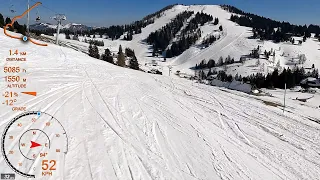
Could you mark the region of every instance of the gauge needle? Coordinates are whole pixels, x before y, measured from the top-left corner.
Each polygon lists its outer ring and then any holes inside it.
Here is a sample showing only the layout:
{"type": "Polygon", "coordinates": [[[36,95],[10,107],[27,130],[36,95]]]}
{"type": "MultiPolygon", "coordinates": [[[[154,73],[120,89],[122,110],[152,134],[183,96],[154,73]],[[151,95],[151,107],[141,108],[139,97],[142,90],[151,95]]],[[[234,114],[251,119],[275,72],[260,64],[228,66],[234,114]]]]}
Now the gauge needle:
{"type": "Polygon", "coordinates": [[[41,146],[42,145],[35,142],[31,141],[31,145],[30,148],[33,148],[41,146]]]}

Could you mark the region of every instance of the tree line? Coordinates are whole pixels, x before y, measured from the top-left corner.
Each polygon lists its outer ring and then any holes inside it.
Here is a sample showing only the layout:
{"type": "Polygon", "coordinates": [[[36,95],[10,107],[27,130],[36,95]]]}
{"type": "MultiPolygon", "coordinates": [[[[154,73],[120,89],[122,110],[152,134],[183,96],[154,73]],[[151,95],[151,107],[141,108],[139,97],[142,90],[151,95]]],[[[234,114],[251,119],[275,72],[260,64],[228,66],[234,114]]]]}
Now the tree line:
{"type": "Polygon", "coordinates": [[[227,75],[225,71],[219,71],[219,72],[210,69],[207,74],[203,70],[199,70],[198,73],[199,78],[203,80],[210,76],[210,75],[214,75],[217,74],[217,79],[224,82],[231,82],[234,80],[240,81],[251,84],[253,87],[258,88],[275,88],[284,89],[286,83],[286,88],[292,88],[299,85],[302,80],[308,77],[320,78],[319,77],[319,73],[318,69],[314,69],[310,72],[305,72],[304,68],[295,67],[292,71],[290,68],[285,69],[281,72],[277,69],[276,69],[271,73],[265,75],[261,73],[252,74],[252,75],[246,77],[242,77],[242,76],[237,74],[233,77],[232,75],[227,75]]]}
{"type": "Polygon", "coordinates": [[[210,76],[210,75],[217,74],[217,79],[226,82],[231,82],[234,80],[240,81],[251,84],[253,87],[258,88],[275,88],[284,89],[286,83],[286,88],[292,88],[299,85],[302,80],[308,77],[320,78],[319,77],[319,73],[318,69],[314,69],[310,72],[305,72],[304,68],[295,67],[292,71],[290,68],[285,69],[281,72],[277,69],[275,69],[272,73],[268,73],[267,75],[260,73],[253,74],[249,76],[245,77],[239,76],[237,73],[234,77],[231,75],[227,75],[225,71],[221,71],[217,72],[214,69],[212,72],[211,68],[207,74],[202,70],[199,71],[199,78],[203,80],[210,76]]]}
{"type": "Polygon", "coordinates": [[[176,16],[171,22],[165,25],[165,26],[158,30],[149,34],[148,38],[146,40],[148,44],[153,45],[153,50],[156,52],[163,52],[167,47],[171,41],[179,31],[183,25],[186,20],[195,12],[192,11],[184,11],[176,16]]]}
{"type": "Polygon", "coordinates": [[[290,40],[292,36],[303,36],[306,38],[311,38],[311,33],[320,34],[320,26],[316,25],[312,25],[312,24],[308,26],[294,25],[287,22],[283,22],[277,21],[250,13],[245,12],[235,7],[227,5],[222,5],[222,7],[230,12],[235,13],[242,16],[235,15],[231,15],[230,20],[242,26],[253,27],[253,38],[259,38],[262,40],[272,40],[276,42],[281,42],[290,40]]]}
{"type": "Polygon", "coordinates": [[[229,54],[225,59],[221,56],[220,57],[218,60],[217,64],[215,61],[216,60],[211,59],[207,62],[206,60],[202,60],[200,63],[195,65],[195,69],[205,69],[209,68],[210,69],[214,67],[219,67],[224,65],[228,65],[236,63],[242,63],[241,58],[239,61],[235,61],[234,57],[233,59],[229,54]]]}
{"type": "MultiPolygon", "coordinates": [[[[13,26],[9,26],[9,30],[12,31],[16,31],[16,32],[21,34],[26,35],[26,25],[20,25],[16,20],[13,24],[13,26]]],[[[13,21],[8,17],[7,16],[5,20],[3,16],[0,12],[0,27],[4,27],[7,24],[9,24],[13,21]]]]}
{"type": "Polygon", "coordinates": [[[107,48],[104,53],[100,56],[99,50],[96,44],[90,43],[88,51],[90,56],[97,59],[100,59],[109,63],[117,65],[121,67],[126,67],[126,56],[129,60],[129,65],[128,67],[135,70],[139,70],[139,64],[135,54],[134,50],[127,48],[125,49],[125,53],[123,52],[121,44],[119,47],[119,50],[117,54],[117,60],[118,61],[114,62],[114,58],[110,50],[107,48]]]}
{"type": "Polygon", "coordinates": [[[266,76],[261,73],[254,74],[249,76],[242,79],[242,81],[247,82],[251,82],[249,83],[257,88],[277,88],[284,89],[285,87],[285,83],[287,88],[292,88],[298,85],[300,85],[300,82],[304,79],[308,77],[313,77],[318,79],[319,75],[318,69],[313,69],[312,72],[305,72],[304,68],[301,68],[297,67],[292,70],[289,68],[285,69],[281,72],[277,69],[274,70],[273,73],[270,73],[266,76]]]}
{"type": "MultiPolygon", "coordinates": [[[[166,53],[166,58],[170,58],[181,54],[186,50],[196,43],[196,42],[201,36],[201,31],[198,25],[202,26],[206,23],[214,20],[212,16],[202,12],[201,13],[197,12],[194,18],[191,19],[188,24],[181,32],[180,39],[177,41],[172,43],[171,47],[167,48],[166,53]]],[[[220,19],[216,18],[215,19],[215,20],[218,24],[219,20],[220,19]]]]}
{"type": "Polygon", "coordinates": [[[104,41],[103,40],[99,40],[89,39],[90,40],[85,39],[84,42],[87,43],[92,44],[98,46],[102,46],[103,48],[104,44],[104,41]]]}
{"type": "Polygon", "coordinates": [[[210,45],[219,39],[220,39],[220,34],[217,38],[215,35],[211,35],[203,39],[202,44],[203,45],[206,47],[210,46],[210,45]]]}
{"type": "Polygon", "coordinates": [[[187,35],[183,34],[181,38],[177,41],[172,43],[171,47],[169,47],[166,51],[166,58],[169,58],[180,55],[181,54],[191,46],[201,37],[201,32],[199,28],[195,33],[187,35]]]}
{"type": "MultiPolygon", "coordinates": [[[[181,54],[187,49],[195,43],[201,36],[201,32],[198,26],[203,26],[206,22],[214,21],[212,16],[202,12],[197,12],[193,18],[189,21],[187,26],[182,30],[178,41],[173,42],[169,48],[168,46],[172,40],[176,37],[176,35],[180,30],[183,26],[184,22],[195,12],[191,11],[185,11],[184,13],[178,14],[174,20],[166,25],[162,29],[155,32],[151,33],[147,39],[148,43],[153,45],[153,56],[161,53],[164,51],[166,52],[165,55],[166,58],[170,58],[181,54]]],[[[215,23],[219,22],[219,18],[215,18],[215,23]]]]}
{"type": "Polygon", "coordinates": [[[187,26],[182,30],[182,34],[192,33],[193,32],[198,29],[200,23],[200,26],[202,26],[206,23],[212,21],[213,19],[212,15],[209,15],[205,13],[201,12],[202,13],[197,12],[194,18],[193,18],[189,21],[187,26]]]}
{"type": "Polygon", "coordinates": [[[73,35],[72,39],[70,35],[71,34],[65,34],[65,38],[67,39],[71,39],[74,40],[79,41],[79,36],[77,35],[73,35]]]}

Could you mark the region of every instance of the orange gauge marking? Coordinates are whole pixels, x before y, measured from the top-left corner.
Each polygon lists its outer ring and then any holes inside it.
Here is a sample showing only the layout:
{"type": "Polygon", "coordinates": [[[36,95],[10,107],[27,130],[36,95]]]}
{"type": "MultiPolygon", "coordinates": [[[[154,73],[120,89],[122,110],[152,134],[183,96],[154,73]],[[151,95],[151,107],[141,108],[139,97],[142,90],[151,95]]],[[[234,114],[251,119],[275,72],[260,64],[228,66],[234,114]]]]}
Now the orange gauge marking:
{"type": "Polygon", "coordinates": [[[37,92],[22,92],[20,93],[25,94],[33,96],[37,96],[37,92]]]}
{"type": "MultiPolygon", "coordinates": [[[[9,26],[12,27],[14,23],[17,19],[23,18],[27,13],[39,5],[43,4],[40,2],[38,2],[24,12],[22,15],[18,16],[17,16],[13,18],[11,23],[5,25],[4,30],[4,34],[9,37],[16,39],[22,40],[23,37],[14,36],[7,33],[7,30],[6,30],[9,26]]],[[[42,46],[47,46],[47,44],[43,44],[35,42],[35,41],[28,38],[28,40],[34,44],[42,46]]]]}
{"type": "Polygon", "coordinates": [[[47,44],[43,44],[33,41],[35,40],[30,39],[28,40],[34,44],[41,46],[49,46],[47,44]]]}

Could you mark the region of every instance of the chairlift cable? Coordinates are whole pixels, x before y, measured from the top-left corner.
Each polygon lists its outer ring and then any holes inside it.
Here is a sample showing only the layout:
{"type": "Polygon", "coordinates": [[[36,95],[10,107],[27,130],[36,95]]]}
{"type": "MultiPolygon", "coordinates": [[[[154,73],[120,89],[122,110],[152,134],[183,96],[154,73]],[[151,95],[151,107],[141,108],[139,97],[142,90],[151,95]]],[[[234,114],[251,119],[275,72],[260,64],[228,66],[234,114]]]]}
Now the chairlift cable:
{"type": "MultiPolygon", "coordinates": [[[[56,14],[60,14],[58,12],[44,5],[43,4],[42,2],[41,7],[42,7],[47,9],[55,13],[56,14]]],[[[37,3],[37,1],[33,0],[31,0],[32,2],[37,3]]]]}
{"type": "Polygon", "coordinates": [[[16,11],[15,12],[15,7],[12,1],[13,0],[10,0],[10,5],[9,9],[11,13],[15,13],[16,11]]]}

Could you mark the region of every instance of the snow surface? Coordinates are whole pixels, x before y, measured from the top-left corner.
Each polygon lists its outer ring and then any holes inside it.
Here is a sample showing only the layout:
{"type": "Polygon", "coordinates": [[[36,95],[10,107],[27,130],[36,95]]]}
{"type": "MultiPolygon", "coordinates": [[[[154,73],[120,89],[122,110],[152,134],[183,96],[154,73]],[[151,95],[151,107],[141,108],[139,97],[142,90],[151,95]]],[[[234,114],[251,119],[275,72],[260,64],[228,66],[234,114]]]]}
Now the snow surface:
{"type": "MultiPolygon", "coordinates": [[[[18,104],[27,106],[29,110],[44,111],[54,116],[62,123],[69,137],[69,152],[64,159],[57,159],[65,164],[58,177],[48,178],[53,180],[62,179],[78,180],[99,179],[202,179],[238,179],[320,179],[320,124],[315,122],[320,120],[319,105],[320,96],[317,92],[309,102],[304,103],[294,100],[296,96],[303,94],[289,90],[287,98],[287,107],[284,115],[281,108],[283,91],[279,90],[271,91],[272,97],[250,95],[226,89],[198,84],[191,81],[155,75],[118,67],[70,49],[49,44],[49,47],[41,47],[6,37],[0,28],[0,65],[26,65],[29,80],[27,91],[37,91],[39,95],[33,98],[29,96],[20,96],[18,104]],[[26,63],[4,61],[10,49],[17,49],[28,52],[28,59],[26,63]]],[[[14,112],[8,107],[0,107],[0,132],[9,121],[19,113],[14,112]]],[[[0,167],[2,173],[11,171],[0,155],[0,167]]],[[[1,93],[7,89],[3,78],[0,82],[1,93]]],[[[151,26],[161,26],[156,23],[142,31],[151,31],[151,26]]],[[[178,6],[173,10],[182,11],[185,6],[178,6]]],[[[142,47],[138,54],[145,53],[142,47]]],[[[1,72],[1,78],[5,75],[1,72]]]]}

